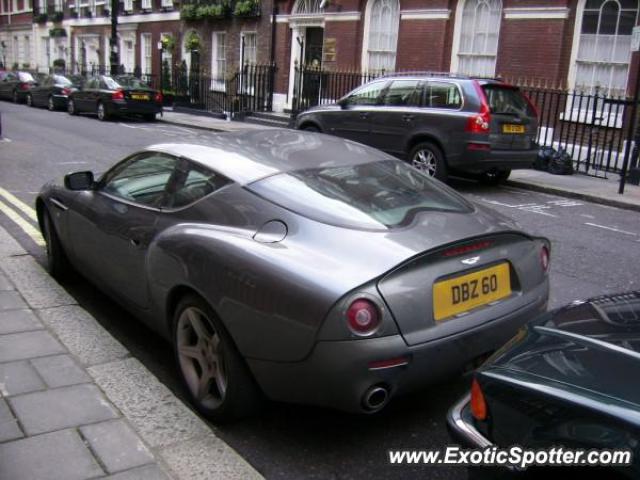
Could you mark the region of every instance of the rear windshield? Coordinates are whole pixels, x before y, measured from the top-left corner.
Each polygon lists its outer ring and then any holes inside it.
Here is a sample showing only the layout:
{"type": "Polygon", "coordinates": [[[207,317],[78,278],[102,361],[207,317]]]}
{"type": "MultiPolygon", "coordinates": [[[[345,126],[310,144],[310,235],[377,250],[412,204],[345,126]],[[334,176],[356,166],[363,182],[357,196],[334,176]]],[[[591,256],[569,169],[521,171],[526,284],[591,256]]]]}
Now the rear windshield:
{"type": "Polygon", "coordinates": [[[146,89],[151,88],[146,83],[135,77],[116,77],[117,82],[121,85],[132,88],[141,88],[146,89]]]}
{"type": "Polygon", "coordinates": [[[253,192],[272,202],[306,217],[329,224],[354,228],[381,230],[410,224],[419,212],[429,211],[466,212],[471,209],[466,202],[441,184],[402,162],[394,160],[376,162],[357,165],[303,170],[275,175],[250,184],[247,188],[253,192]]]}
{"type": "Polygon", "coordinates": [[[25,82],[31,82],[35,81],[33,77],[30,73],[26,72],[18,72],[18,77],[20,81],[25,82]]]}
{"type": "Polygon", "coordinates": [[[117,81],[110,77],[105,76],[102,80],[103,80],[107,88],[111,90],[115,90],[120,88],[122,86],[117,81]]]}
{"type": "Polygon", "coordinates": [[[521,116],[536,116],[529,103],[522,92],[517,88],[501,86],[499,85],[490,84],[482,86],[490,108],[492,113],[499,114],[507,114],[521,116]]]}
{"type": "Polygon", "coordinates": [[[69,86],[73,85],[72,81],[70,80],[66,77],[58,75],[57,74],[54,78],[55,83],[59,85],[65,86],[69,86]]]}

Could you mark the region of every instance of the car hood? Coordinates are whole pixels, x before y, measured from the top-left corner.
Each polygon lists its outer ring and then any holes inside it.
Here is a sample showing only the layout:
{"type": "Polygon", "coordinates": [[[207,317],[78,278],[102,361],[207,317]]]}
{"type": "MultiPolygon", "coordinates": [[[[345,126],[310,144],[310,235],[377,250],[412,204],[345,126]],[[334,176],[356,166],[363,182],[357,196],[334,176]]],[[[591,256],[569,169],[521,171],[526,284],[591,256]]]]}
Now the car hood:
{"type": "Polygon", "coordinates": [[[578,392],[583,396],[607,397],[640,406],[640,391],[637,387],[637,379],[640,375],[640,291],[623,294],[604,296],[578,302],[544,315],[528,324],[479,371],[484,372],[494,370],[502,375],[517,377],[534,375],[538,383],[560,385],[578,392]]]}

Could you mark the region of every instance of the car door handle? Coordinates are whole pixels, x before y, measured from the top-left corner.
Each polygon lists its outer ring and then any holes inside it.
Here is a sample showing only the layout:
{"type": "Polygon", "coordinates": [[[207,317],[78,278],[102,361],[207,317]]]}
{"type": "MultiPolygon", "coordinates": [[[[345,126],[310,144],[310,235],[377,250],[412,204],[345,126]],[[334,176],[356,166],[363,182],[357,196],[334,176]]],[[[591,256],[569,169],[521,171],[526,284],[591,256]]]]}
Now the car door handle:
{"type": "Polygon", "coordinates": [[[413,120],[414,116],[413,114],[404,114],[402,118],[406,121],[410,121],[413,120]]]}
{"type": "Polygon", "coordinates": [[[141,240],[136,238],[130,238],[130,243],[132,246],[137,248],[140,247],[141,243],[141,240]]]}

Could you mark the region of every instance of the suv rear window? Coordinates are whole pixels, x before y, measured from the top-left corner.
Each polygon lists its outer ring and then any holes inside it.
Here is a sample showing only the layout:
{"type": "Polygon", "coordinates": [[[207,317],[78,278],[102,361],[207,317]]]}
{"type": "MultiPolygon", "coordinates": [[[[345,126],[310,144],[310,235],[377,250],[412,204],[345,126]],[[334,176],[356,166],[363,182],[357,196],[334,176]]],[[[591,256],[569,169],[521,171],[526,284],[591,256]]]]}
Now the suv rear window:
{"type": "Polygon", "coordinates": [[[323,223],[360,229],[383,230],[410,224],[418,213],[426,211],[469,212],[471,207],[462,199],[448,190],[448,188],[404,163],[395,159],[363,164],[328,168],[308,169],[275,175],[250,184],[247,189],[282,207],[304,216],[323,223]]]}
{"type": "Polygon", "coordinates": [[[33,82],[35,81],[33,76],[28,72],[18,72],[18,79],[22,82],[33,82]]]}
{"type": "Polygon", "coordinates": [[[491,113],[533,117],[535,114],[523,93],[518,88],[492,84],[482,85],[482,87],[490,107],[491,113]]]}

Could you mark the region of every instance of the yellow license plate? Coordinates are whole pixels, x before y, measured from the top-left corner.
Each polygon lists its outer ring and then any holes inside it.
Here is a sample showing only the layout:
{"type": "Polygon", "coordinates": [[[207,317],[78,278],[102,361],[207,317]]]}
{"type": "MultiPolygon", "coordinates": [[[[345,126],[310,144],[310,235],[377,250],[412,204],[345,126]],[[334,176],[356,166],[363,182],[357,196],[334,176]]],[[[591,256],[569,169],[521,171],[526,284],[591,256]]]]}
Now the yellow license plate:
{"type": "Polygon", "coordinates": [[[490,268],[435,283],[433,288],[434,308],[434,318],[436,322],[506,297],[511,294],[510,271],[508,263],[503,263],[490,268]]]}
{"type": "Polygon", "coordinates": [[[525,127],[522,125],[508,124],[504,124],[502,125],[503,133],[513,133],[520,134],[525,133],[525,127]]]}
{"type": "Polygon", "coordinates": [[[149,96],[148,95],[138,94],[132,94],[131,97],[132,99],[137,100],[143,100],[147,101],[149,100],[149,96]]]}

